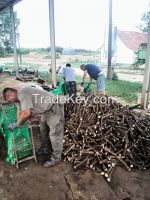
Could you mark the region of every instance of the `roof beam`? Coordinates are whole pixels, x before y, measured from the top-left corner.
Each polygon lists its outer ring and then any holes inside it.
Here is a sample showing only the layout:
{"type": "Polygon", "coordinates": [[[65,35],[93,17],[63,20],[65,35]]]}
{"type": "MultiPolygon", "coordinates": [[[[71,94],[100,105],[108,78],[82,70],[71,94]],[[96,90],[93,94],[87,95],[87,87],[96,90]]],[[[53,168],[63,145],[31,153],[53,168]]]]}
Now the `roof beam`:
{"type": "Polygon", "coordinates": [[[0,7],[0,12],[4,10],[11,5],[14,5],[23,0],[12,0],[8,1],[0,0],[0,2],[4,2],[4,4],[1,4],[4,6],[0,7]]]}

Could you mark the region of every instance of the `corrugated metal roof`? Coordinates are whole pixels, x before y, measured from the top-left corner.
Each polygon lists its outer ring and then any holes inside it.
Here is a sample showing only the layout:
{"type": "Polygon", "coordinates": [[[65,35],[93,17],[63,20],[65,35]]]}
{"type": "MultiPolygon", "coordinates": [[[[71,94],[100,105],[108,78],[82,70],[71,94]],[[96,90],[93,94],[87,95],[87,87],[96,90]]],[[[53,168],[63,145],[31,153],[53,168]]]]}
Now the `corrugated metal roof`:
{"type": "Polygon", "coordinates": [[[18,2],[22,0],[0,0],[0,11],[1,11],[5,9],[12,4],[16,4],[18,2]]]}

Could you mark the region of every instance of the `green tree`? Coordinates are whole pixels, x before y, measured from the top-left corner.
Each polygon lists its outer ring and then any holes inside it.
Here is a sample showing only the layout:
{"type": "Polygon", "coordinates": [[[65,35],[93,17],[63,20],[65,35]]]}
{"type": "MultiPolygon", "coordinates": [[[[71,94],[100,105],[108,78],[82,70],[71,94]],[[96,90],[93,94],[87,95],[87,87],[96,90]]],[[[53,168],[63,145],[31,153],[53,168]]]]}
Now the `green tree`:
{"type": "Polygon", "coordinates": [[[0,46],[0,57],[4,57],[5,55],[5,49],[4,48],[0,46]]]}
{"type": "MultiPolygon", "coordinates": [[[[7,55],[11,53],[12,53],[12,36],[11,23],[11,19],[9,9],[7,12],[3,13],[0,17],[1,22],[0,25],[0,48],[5,50],[5,55],[7,55]]],[[[20,23],[20,21],[17,17],[17,13],[15,11],[14,15],[15,23],[15,29],[16,31],[20,23]]]]}
{"type": "Polygon", "coordinates": [[[150,18],[150,11],[148,11],[144,13],[141,19],[141,23],[138,28],[142,31],[144,32],[148,32],[148,26],[150,18]]]}
{"type": "Polygon", "coordinates": [[[62,54],[63,48],[59,46],[56,46],[56,52],[62,54]]]}

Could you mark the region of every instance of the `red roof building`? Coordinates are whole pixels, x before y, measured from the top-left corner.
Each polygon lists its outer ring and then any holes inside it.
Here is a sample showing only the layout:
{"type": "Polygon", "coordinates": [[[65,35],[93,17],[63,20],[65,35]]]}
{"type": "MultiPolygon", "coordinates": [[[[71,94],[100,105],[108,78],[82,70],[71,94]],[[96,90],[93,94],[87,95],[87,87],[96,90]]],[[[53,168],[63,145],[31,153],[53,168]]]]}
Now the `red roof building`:
{"type": "Polygon", "coordinates": [[[147,34],[139,32],[131,31],[123,31],[119,30],[117,31],[116,48],[116,62],[119,63],[131,64],[135,62],[135,57],[136,57],[135,53],[138,49],[141,43],[147,43],[147,34]]]}
{"type": "Polygon", "coordinates": [[[147,34],[142,33],[138,32],[130,31],[122,31],[118,30],[117,32],[118,36],[125,45],[126,47],[135,52],[138,50],[140,44],[143,43],[147,43],[147,34]]]}

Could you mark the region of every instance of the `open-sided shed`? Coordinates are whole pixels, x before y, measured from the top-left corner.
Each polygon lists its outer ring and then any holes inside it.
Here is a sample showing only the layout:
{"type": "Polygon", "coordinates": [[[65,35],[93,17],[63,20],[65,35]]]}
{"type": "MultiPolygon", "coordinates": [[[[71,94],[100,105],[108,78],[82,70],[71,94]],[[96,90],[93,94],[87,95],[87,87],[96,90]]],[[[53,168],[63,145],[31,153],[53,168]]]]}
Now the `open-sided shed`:
{"type": "MultiPolygon", "coordinates": [[[[56,85],[56,65],[55,40],[55,32],[54,13],[54,0],[49,0],[49,15],[50,33],[50,37],[51,55],[51,61],[52,77],[52,81],[55,87],[56,85]]],[[[150,27],[149,25],[148,42],[147,55],[145,72],[144,75],[143,87],[141,104],[145,109],[150,103],[150,62],[150,27]]],[[[16,69],[16,74],[18,74],[18,63],[17,54],[16,41],[16,37],[14,23],[13,5],[23,0],[0,0],[0,12],[8,8],[10,9],[11,18],[12,26],[12,33],[14,54],[14,58],[16,69]]]]}
{"type": "MultiPolygon", "coordinates": [[[[56,85],[56,64],[55,41],[55,33],[54,16],[54,0],[49,0],[49,15],[50,33],[50,37],[51,55],[51,61],[52,77],[52,81],[55,87],[56,85]]],[[[13,8],[14,4],[18,3],[19,2],[23,0],[0,0],[0,14],[6,9],[10,9],[11,20],[12,28],[13,47],[14,53],[14,59],[16,70],[16,75],[18,75],[18,64],[16,42],[16,36],[15,32],[14,19],[13,8]]]]}
{"type": "Polygon", "coordinates": [[[16,39],[15,29],[14,16],[13,8],[14,4],[15,4],[20,1],[22,0],[0,0],[0,14],[7,9],[11,10],[10,11],[11,22],[12,28],[12,41],[13,45],[14,57],[14,61],[16,69],[16,74],[17,76],[19,72],[18,67],[19,69],[18,64],[17,54],[16,39]]]}

